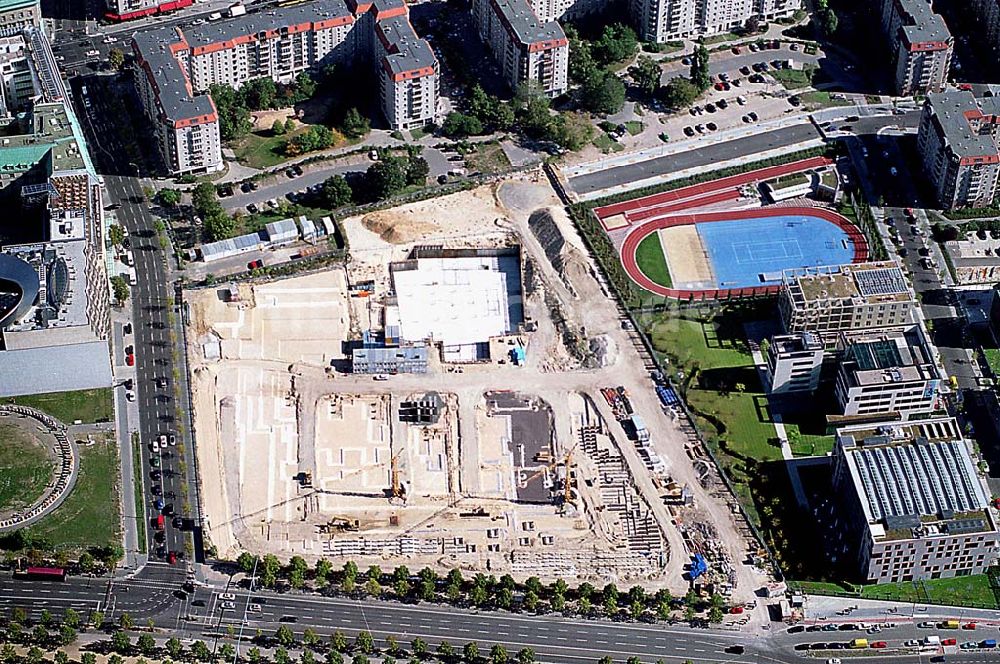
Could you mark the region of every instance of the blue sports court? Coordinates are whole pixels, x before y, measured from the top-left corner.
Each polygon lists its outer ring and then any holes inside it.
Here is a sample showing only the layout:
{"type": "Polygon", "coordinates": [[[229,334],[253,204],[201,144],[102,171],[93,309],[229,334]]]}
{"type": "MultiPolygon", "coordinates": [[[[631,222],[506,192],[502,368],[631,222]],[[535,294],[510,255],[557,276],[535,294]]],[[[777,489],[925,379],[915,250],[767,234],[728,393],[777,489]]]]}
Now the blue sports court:
{"type": "Polygon", "coordinates": [[[768,285],[780,283],[781,273],[785,269],[851,263],[854,257],[854,247],[846,232],[835,224],[817,217],[798,215],[750,218],[727,221],[701,222],[696,225],[703,247],[708,255],[718,288],[735,288],[768,285]]]}

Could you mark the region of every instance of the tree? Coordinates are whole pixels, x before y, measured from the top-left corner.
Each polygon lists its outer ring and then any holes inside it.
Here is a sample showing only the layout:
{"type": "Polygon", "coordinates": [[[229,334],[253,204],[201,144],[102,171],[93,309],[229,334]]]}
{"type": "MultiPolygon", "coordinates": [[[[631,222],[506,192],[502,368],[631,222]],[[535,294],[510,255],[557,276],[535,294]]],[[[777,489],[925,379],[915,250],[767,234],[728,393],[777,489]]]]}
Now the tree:
{"type": "Polygon", "coordinates": [[[573,151],[579,150],[589,143],[594,134],[594,127],[587,115],[580,112],[566,112],[554,117],[550,126],[549,138],[566,150],[573,151]]]}
{"type": "Polygon", "coordinates": [[[131,643],[128,635],[125,631],[118,630],[113,633],[111,640],[112,649],[116,652],[123,653],[123,654],[128,653],[131,647],[131,643]]]}
{"type": "Polygon", "coordinates": [[[273,79],[267,77],[255,78],[244,83],[240,88],[237,94],[247,108],[256,111],[272,108],[276,107],[277,89],[277,85],[273,79]]]}
{"type": "Polygon", "coordinates": [[[288,647],[292,646],[295,642],[295,636],[291,629],[286,625],[280,625],[277,630],[275,636],[278,643],[283,646],[288,647]]]}
{"type": "Polygon", "coordinates": [[[347,137],[353,139],[361,138],[370,132],[370,121],[359,112],[357,108],[351,107],[345,114],[340,126],[340,131],[347,137]]]}
{"type": "Polygon", "coordinates": [[[78,564],[83,572],[89,572],[93,570],[94,564],[94,559],[93,555],[88,552],[85,552],[79,555],[78,564]]]}
{"type": "Polygon", "coordinates": [[[253,573],[255,565],[257,564],[258,558],[249,552],[243,551],[237,559],[237,564],[242,572],[248,575],[253,573]]]}
{"type": "Polygon", "coordinates": [[[550,110],[550,101],[548,97],[534,86],[523,85],[518,88],[516,99],[518,106],[518,118],[523,132],[529,137],[539,139],[546,139],[550,136],[553,122],[550,110]]]}
{"type": "Polygon", "coordinates": [[[664,86],[660,90],[658,94],[659,98],[669,107],[676,110],[687,107],[699,96],[701,92],[697,86],[688,79],[681,77],[674,77],[664,86]]]}
{"type": "Polygon", "coordinates": [[[325,664],[343,664],[343,655],[339,652],[331,648],[327,651],[325,659],[325,664]]]}
{"type": "Polygon", "coordinates": [[[191,649],[190,649],[192,657],[197,661],[205,662],[212,659],[212,654],[204,641],[198,640],[191,644],[191,649]]]}
{"type": "Polygon", "coordinates": [[[115,300],[119,305],[123,305],[127,300],[130,294],[129,283],[125,276],[119,274],[111,277],[110,281],[112,289],[112,293],[115,300]]]}
{"type": "Polygon", "coordinates": [[[689,589],[684,598],[684,601],[686,605],[694,607],[699,603],[699,597],[693,588],[689,589]]]}
{"type": "Polygon", "coordinates": [[[635,66],[630,69],[630,73],[638,88],[644,93],[648,95],[654,94],[660,86],[661,71],[660,66],[656,61],[647,56],[640,56],[635,66]]]}
{"type": "Polygon", "coordinates": [[[535,654],[533,649],[525,647],[520,649],[517,654],[516,657],[517,664],[532,664],[535,660],[535,654]]]}
{"type": "Polygon", "coordinates": [[[393,587],[393,591],[399,599],[404,599],[409,597],[412,590],[410,582],[405,579],[401,579],[394,582],[393,587]]]}
{"type": "Polygon", "coordinates": [[[156,645],[154,637],[148,633],[143,633],[138,637],[137,646],[140,652],[144,655],[149,656],[153,655],[156,649],[156,645]]]}
{"type": "Polygon", "coordinates": [[[247,653],[247,657],[248,661],[252,664],[258,664],[262,659],[262,655],[260,649],[256,646],[254,646],[249,649],[247,653]]]}
{"type": "Polygon", "coordinates": [[[685,621],[689,622],[693,621],[696,615],[696,609],[691,605],[687,605],[684,609],[683,616],[685,621]]]}
{"type": "Polygon", "coordinates": [[[399,645],[397,639],[391,635],[386,636],[386,652],[392,655],[397,656],[403,653],[399,645]]]}
{"type": "Polygon", "coordinates": [[[530,611],[534,611],[538,608],[539,600],[538,594],[530,590],[525,592],[523,600],[523,605],[526,610],[530,611]]]}
{"type": "Polygon", "coordinates": [[[357,565],[354,561],[349,561],[344,564],[343,570],[343,574],[345,578],[351,578],[356,580],[359,572],[357,565]]]}
{"type": "Polygon", "coordinates": [[[478,135],[483,133],[483,124],[479,118],[456,111],[452,111],[446,117],[441,127],[443,133],[450,138],[464,138],[473,135],[478,135]]]}
{"type": "Polygon", "coordinates": [[[226,141],[234,140],[246,135],[252,129],[252,124],[249,111],[244,100],[231,86],[223,84],[214,84],[209,86],[209,91],[218,113],[221,138],[226,141]]]}
{"type": "Polygon", "coordinates": [[[507,664],[509,657],[507,650],[503,645],[495,644],[491,648],[489,657],[490,659],[490,664],[507,664]]]}
{"type": "Polygon", "coordinates": [[[691,82],[701,91],[707,90],[711,86],[709,66],[709,54],[707,48],[702,44],[698,44],[695,49],[691,66],[691,82]]]}
{"type": "Polygon", "coordinates": [[[53,660],[55,664],[69,664],[69,658],[67,653],[62,650],[58,650],[54,655],[53,660]]]}
{"type": "MultiPolygon", "coordinates": [[[[12,643],[5,643],[0,651],[0,661],[4,662],[4,664],[13,664],[18,661],[18,654],[12,643]]],[[[96,656],[91,653],[84,653],[89,654],[96,660],[96,656]]]]}
{"type": "Polygon", "coordinates": [[[176,637],[172,637],[166,642],[165,646],[168,653],[172,659],[176,660],[180,658],[183,652],[183,645],[176,637]]]}
{"type": "Polygon", "coordinates": [[[366,170],[365,182],[372,196],[377,200],[388,198],[403,189],[406,185],[406,175],[400,159],[393,157],[388,157],[373,164],[366,170]]]}
{"type": "Polygon", "coordinates": [[[39,644],[47,644],[49,639],[49,631],[44,625],[40,624],[35,626],[32,631],[31,638],[32,641],[39,644]]]}
{"type": "Polygon", "coordinates": [[[232,661],[235,655],[235,650],[231,643],[223,643],[219,649],[219,654],[222,660],[226,662],[232,661]]]}
{"type": "Polygon", "coordinates": [[[282,119],[276,119],[272,125],[272,134],[276,136],[281,136],[285,134],[287,130],[285,123],[282,119]]]}
{"type": "Polygon", "coordinates": [[[269,588],[274,586],[277,580],[277,575],[281,567],[280,561],[272,554],[266,554],[262,560],[261,565],[262,569],[261,576],[261,582],[264,587],[269,588]]]}
{"type": "Polygon", "coordinates": [[[312,628],[306,628],[303,633],[303,645],[310,648],[314,648],[318,646],[320,642],[320,638],[312,628]]]}
{"type": "Polygon", "coordinates": [[[286,648],[278,647],[274,654],[274,660],[276,664],[291,664],[291,658],[286,648]]]}
{"type": "Polygon", "coordinates": [[[123,227],[118,224],[111,224],[108,228],[108,237],[112,245],[117,247],[123,244],[125,237],[125,232],[123,227]]]}
{"type": "Polygon", "coordinates": [[[415,656],[422,657],[428,652],[428,646],[426,641],[419,637],[415,637],[411,643],[411,649],[415,656]]]}
{"type": "Polygon", "coordinates": [[[551,597],[550,602],[550,606],[552,610],[557,612],[561,612],[565,609],[566,603],[565,596],[561,593],[555,592],[551,597]]]}
{"type": "MultiPolygon", "coordinates": [[[[333,570],[332,562],[324,558],[322,558],[316,561],[314,570],[316,581],[321,585],[326,583],[329,576],[333,570]]],[[[325,190],[326,186],[332,178],[329,178],[324,184],[324,196],[328,196],[325,190]]],[[[350,194],[350,187],[347,186],[348,197],[350,194]]],[[[335,206],[331,205],[330,207],[339,207],[339,205],[335,206]]],[[[346,180],[342,184],[347,185],[346,180]]],[[[328,204],[330,199],[328,198],[328,204]]]]}
{"type": "Polygon", "coordinates": [[[230,238],[234,235],[236,226],[234,218],[229,215],[221,208],[211,211],[203,220],[205,234],[210,241],[216,241],[230,238]]]}
{"type": "Polygon", "coordinates": [[[613,664],[613,659],[609,656],[603,656],[598,660],[598,664],[613,664]]]}
{"type": "Polygon", "coordinates": [[[824,35],[828,38],[832,37],[839,27],[839,20],[837,15],[831,8],[827,7],[820,13],[821,21],[821,27],[824,35]]]}
{"type": "Polygon", "coordinates": [[[615,74],[605,71],[599,71],[583,82],[582,93],[585,107],[597,114],[609,115],[619,112],[623,107],[625,100],[625,85],[615,74]]]}
{"type": "Polygon", "coordinates": [[[382,595],[383,589],[377,578],[369,577],[365,584],[365,592],[374,597],[378,597],[382,595]]]}
{"type": "Polygon", "coordinates": [[[355,648],[366,654],[371,654],[374,650],[374,640],[370,632],[363,630],[358,633],[358,634],[355,640],[355,648]]]}
{"type": "Polygon", "coordinates": [[[626,659],[626,664],[641,664],[641,660],[636,656],[631,656],[626,659]]]}
{"type": "Polygon", "coordinates": [[[721,623],[723,619],[723,613],[720,607],[714,606],[709,610],[708,617],[709,622],[714,623],[721,623]]]}
{"type": "Polygon", "coordinates": [[[478,643],[474,641],[465,644],[463,648],[463,659],[469,664],[477,664],[480,658],[478,643]]]}
{"type": "Polygon", "coordinates": [[[455,648],[446,640],[440,643],[437,649],[438,656],[444,661],[449,661],[453,659],[455,655],[455,648]]]}
{"type": "Polygon", "coordinates": [[[320,125],[312,125],[308,130],[293,137],[285,144],[285,152],[287,156],[296,156],[310,152],[325,149],[331,147],[335,140],[334,133],[327,127],[320,125]]]}
{"type": "Polygon", "coordinates": [[[116,70],[121,70],[125,63],[125,54],[121,49],[113,48],[109,51],[108,58],[109,65],[116,70]]]}
{"type": "Polygon", "coordinates": [[[134,620],[128,612],[124,612],[120,615],[119,622],[120,628],[125,630],[129,630],[134,628],[134,620]]]}
{"type": "Polygon", "coordinates": [[[28,651],[25,659],[28,664],[41,664],[45,658],[44,657],[44,651],[40,648],[36,646],[32,646],[28,651]]]}
{"type": "Polygon", "coordinates": [[[620,23],[616,23],[605,27],[600,38],[593,45],[593,55],[595,60],[603,66],[623,62],[633,57],[638,47],[638,40],[634,31],[631,27],[620,23]]]}
{"type": "Polygon", "coordinates": [[[75,610],[71,608],[66,608],[63,621],[64,625],[75,629],[79,627],[81,622],[80,614],[75,610]]]}
{"type": "Polygon", "coordinates": [[[292,587],[296,589],[302,588],[305,583],[305,573],[301,570],[296,568],[291,570],[289,577],[289,582],[292,587]]]}
{"type": "Polygon", "coordinates": [[[469,598],[472,604],[478,607],[485,605],[488,599],[488,593],[484,587],[480,585],[474,585],[470,592],[469,598]]]}
{"type": "Polygon", "coordinates": [[[315,664],[315,657],[313,652],[309,649],[305,649],[301,654],[299,660],[300,664],[315,664]]]}
{"type": "Polygon", "coordinates": [[[570,80],[577,83],[581,83],[589,78],[598,67],[593,54],[591,43],[581,39],[575,27],[571,24],[567,24],[564,29],[569,42],[569,56],[568,71],[570,80]]]}
{"type": "MultiPolygon", "coordinates": [[[[352,199],[353,192],[347,180],[341,175],[334,175],[324,181],[321,188],[321,197],[325,206],[332,209],[341,207],[350,203],[352,199]]],[[[327,562],[325,561],[318,561],[317,566],[317,579],[321,576],[324,578],[332,571],[332,565],[324,574],[320,575],[319,568],[319,562],[327,562]]],[[[331,565],[328,561],[326,565],[331,565]]]]}
{"type": "Polygon", "coordinates": [[[341,653],[346,651],[348,647],[347,638],[339,629],[331,635],[330,639],[331,647],[336,651],[341,653]]]}
{"type": "Polygon", "coordinates": [[[422,156],[409,157],[406,168],[406,181],[408,185],[424,186],[430,171],[428,163],[422,156]]]}
{"type": "Polygon", "coordinates": [[[369,658],[365,655],[361,653],[356,653],[352,658],[352,664],[369,664],[369,658]]]}

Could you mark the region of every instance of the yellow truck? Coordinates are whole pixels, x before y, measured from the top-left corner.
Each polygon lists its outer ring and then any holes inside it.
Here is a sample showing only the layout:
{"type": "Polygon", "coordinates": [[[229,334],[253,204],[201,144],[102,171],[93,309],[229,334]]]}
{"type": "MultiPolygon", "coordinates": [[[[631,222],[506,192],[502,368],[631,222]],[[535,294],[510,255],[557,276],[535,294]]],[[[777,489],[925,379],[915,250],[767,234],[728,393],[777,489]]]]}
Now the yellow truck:
{"type": "Polygon", "coordinates": [[[850,648],[855,649],[863,649],[869,646],[868,640],[864,638],[856,638],[851,640],[849,644],[850,648]]]}
{"type": "Polygon", "coordinates": [[[957,620],[948,620],[940,622],[940,628],[947,629],[959,629],[961,623],[957,620]]]}

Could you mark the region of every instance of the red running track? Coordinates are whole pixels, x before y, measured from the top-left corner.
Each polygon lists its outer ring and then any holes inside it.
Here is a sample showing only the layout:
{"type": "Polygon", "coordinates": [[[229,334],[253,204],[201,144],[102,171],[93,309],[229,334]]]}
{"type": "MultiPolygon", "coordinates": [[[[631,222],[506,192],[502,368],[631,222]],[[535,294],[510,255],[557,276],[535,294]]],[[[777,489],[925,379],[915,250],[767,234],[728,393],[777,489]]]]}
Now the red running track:
{"type": "Polygon", "coordinates": [[[642,221],[659,216],[663,216],[688,209],[695,209],[722,202],[737,200],[740,196],[738,189],[728,189],[704,196],[666,205],[643,209],[632,212],[625,212],[626,219],[631,223],[642,221]]]}
{"type": "Polygon", "coordinates": [[[780,290],[780,285],[723,289],[701,289],[695,290],[667,288],[652,281],[639,269],[635,256],[636,250],[641,241],[652,233],[665,228],[700,223],[792,215],[813,216],[833,223],[846,233],[854,246],[854,263],[866,262],[869,257],[868,243],[863,233],[846,218],[828,209],[807,207],[789,207],[785,208],[766,208],[724,212],[693,214],[657,219],[634,229],[625,239],[620,252],[623,266],[633,281],[643,288],[658,295],[679,299],[695,298],[705,300],[731,299],[774,294],[780,290]]]}
{"type": "Polygon", "coordinates": [[[829,165],[835,162],[825,157],[818,156],[777,166],[768,167],[703,183],[597,208],[593,211],[601,219],[618,214],[640,209],[653,207],[667,203],[672,203],[725,189],[736,188],[746,184],[774,178],[791,173],[829,165]]]}

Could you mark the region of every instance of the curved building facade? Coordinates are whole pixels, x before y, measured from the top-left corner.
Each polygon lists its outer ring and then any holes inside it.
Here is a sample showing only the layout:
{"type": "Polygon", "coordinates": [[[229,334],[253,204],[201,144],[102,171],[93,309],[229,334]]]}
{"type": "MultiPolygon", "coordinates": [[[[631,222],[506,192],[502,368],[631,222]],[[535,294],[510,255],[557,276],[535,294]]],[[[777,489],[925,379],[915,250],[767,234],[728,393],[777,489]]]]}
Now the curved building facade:
{"type": "Polygon", "coordinates": [[[28,263],[16,257],[0,253],[0,330],[12,322],[21,318],[31,309],[39,294],[40,282],[36,270],[28,263]]]}

